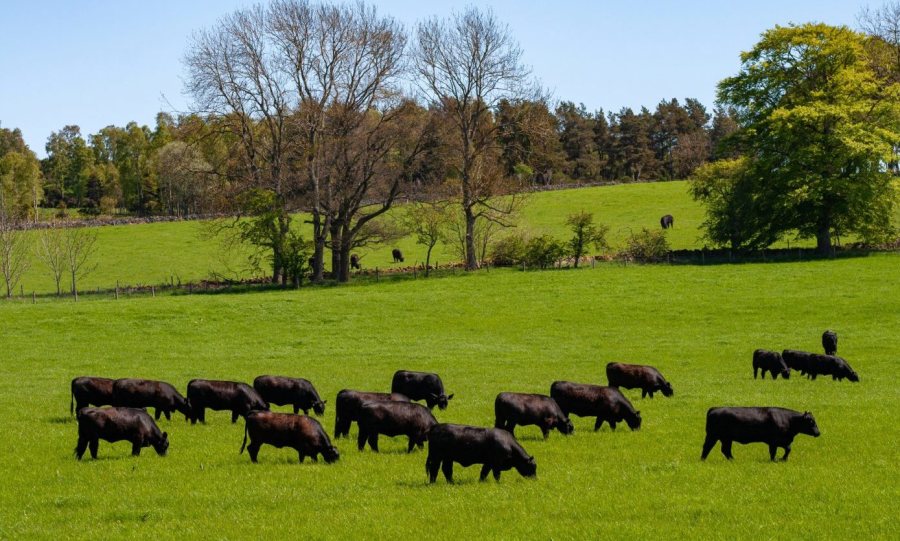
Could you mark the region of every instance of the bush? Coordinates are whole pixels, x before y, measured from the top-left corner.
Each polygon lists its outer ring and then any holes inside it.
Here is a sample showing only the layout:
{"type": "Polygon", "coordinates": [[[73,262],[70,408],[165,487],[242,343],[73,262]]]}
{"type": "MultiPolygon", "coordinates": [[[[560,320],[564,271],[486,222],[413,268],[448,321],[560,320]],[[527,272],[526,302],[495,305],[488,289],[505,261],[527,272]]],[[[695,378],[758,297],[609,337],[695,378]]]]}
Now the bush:
{"type": "Polygon", "coordinates": [[[526,245],[528,241],[524,232],[518,232],[506,236],[498,240],[493,246],[491,252],[491,257],[492,263],[496,266],[512,266],[517,265],[525,260],[526,252],[526,245]]]}
{"type": "Polygon", "coordinates": [[[543,235],[533,238],[528,241],[525,247],[525,261],[527,265],[543,269],[550,267],[564,256],[566,251],[565,247],[560,241],[549,235],[543,235]]]}
{"type": "Polygon", "coordinates": [[[649,230],[643,227],[640,232],[636,234],[633,233],[628,240],[625,250],[622,255],[633,260],[643,262],[660,262],[666,260],[670,247],[664,231],[649,230]]]}

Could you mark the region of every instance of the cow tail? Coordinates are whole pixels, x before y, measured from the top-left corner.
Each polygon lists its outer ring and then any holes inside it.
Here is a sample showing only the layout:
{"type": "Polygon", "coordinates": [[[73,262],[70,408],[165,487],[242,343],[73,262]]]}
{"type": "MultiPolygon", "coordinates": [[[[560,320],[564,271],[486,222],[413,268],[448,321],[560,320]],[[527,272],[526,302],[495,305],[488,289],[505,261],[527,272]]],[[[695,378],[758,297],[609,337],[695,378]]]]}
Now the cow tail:
{"type": "Polygon", "coordinates": [[[73,385],[70,390],[70,415],[74,415],[74,385],[73,385]]]}
{"type": "Polygon", "coordinates": [[[244,451],[246,446],[248,434],[248,424],[245,419],[245,428],[243,442],[239,454],[242,454],[244,451]]]}

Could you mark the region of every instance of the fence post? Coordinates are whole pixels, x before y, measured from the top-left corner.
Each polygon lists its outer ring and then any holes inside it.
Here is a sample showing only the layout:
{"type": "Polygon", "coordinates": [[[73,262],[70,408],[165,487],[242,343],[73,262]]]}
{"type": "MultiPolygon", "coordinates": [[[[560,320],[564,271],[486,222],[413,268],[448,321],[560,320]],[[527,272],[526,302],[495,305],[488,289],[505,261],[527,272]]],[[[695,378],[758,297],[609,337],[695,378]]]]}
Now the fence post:
{"type": "Polygon", "coordinates": [[[376,267],[375,272],[376,282],[378,282],[380,281],[379,276],[379,269],[380,268],[376,267]]]}
{"type": "Polygon", "coordinates": [[[118,300],[119,298],[119,282],[117,279],[116,283],[115,292],[115,299],[118,300]]]}
{"type": "Polygon", "coordinates": [[[20,284],[20,298],[24,298],[24,289],[23,285],[20,284]]]}
{"type": "Polygon", "coordinates": [[[36,296],[34,290],[32,293],[32,304],[35,304],[36,302],[36,296]]]}
{"type": "Polygon", "coordinates": [[[151,286],[151,296],[154,297],[155,297],[155,287],[153,286],[151,286]]]}

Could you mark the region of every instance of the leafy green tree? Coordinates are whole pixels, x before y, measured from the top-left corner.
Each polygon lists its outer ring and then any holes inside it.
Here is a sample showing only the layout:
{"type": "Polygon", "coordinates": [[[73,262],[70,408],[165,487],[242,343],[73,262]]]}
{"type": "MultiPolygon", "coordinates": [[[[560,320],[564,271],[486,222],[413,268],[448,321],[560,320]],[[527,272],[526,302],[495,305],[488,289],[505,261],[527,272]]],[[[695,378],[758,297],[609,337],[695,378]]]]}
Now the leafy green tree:
{"type": "Polygon", "coordinates": [[[717,246],[729,245],[732,249],[740,249],[745,243],[746,239],[752,235],[754,216],[751,209],[752,201],[749,190],[745,189],[748,161],[745,157],[721,160],[701,166],[694,173],[689,189],[693,198],[705,204],[707,217],[702,226],[705,231],[705,237],[717,246]]]}
{"type": "Polygon", "coordinates": [[[584,211],[567,216],[566,223],[574,235],[568,242],[568,254],[574,258],[574,267],[578,267],[580,258],[585,254],[587,247],[593,246],[597,249],[605,248],[609,246],[606,240],[606,235],[609,229],[607,225],[594,223],[594,217],[592,213],[584,211]]]}
{"type": "Polygon", "coordinates": [[[48,139],[45,149],[48,155],[43,165],[44,175],[48,182],[47,201],[52,207],[61,202],[68,206],[80,206],[86,191],[87,179],[94,156],[81,134],[80,128],[76,125],[68,125],[58,132],[53,132],[48,139]]]}
{"type": "Polygon", "coordinates": [[[39,163],[34,154],[26,148],[23,152],[12,151],[0,156],[0,213],[20,218],[31,216],[36,216],[37,206],[43,195],[42,178],[39,163]]]}
{"type": "Polygon", "coordinates": [[[595,119],[586,109],[583,104],[577,106],[571,102],[562,102],[557,106],[556,113],[559,125],[559,137],[566,159],[564,171],[568,177],[577,180],[585,180],[590,181],[598,179],[605,164],[602,160],[596,144],[595,119]]]}
{"type": "Polygon", "coordinates": [[[829,253],[834,233],[863,235],[870,241],[891,235],[891,216],[897,195],[886,165],[897,157],[894,142],[900,140],[900,86],[878,79],[864,51],[865,37],[847,28],[816,24],[777,27],[764,33],[760,42],[749,52],[742,54],[741,73],[719,83],[718,101],[737,110],[740,129],[735,135],[739,149],[748,157],[746,174],[741,175],[739,190],[751,203],[752,227],[741,241],[746,248],[764,247],[795,230],[800,238],[815,237],[820,253],[829,253]]]}
{"type": "Polygon", "coordinates": [[[406,227],[416,238],[417,244],[426,246],[425,276],[428,277],[430,273],[430,259],[432,251],[436,244],[446,236],[446,230],[452,218],[452,214],[448,204],[441,202],[417,202],[407,207],[406,227]]]}

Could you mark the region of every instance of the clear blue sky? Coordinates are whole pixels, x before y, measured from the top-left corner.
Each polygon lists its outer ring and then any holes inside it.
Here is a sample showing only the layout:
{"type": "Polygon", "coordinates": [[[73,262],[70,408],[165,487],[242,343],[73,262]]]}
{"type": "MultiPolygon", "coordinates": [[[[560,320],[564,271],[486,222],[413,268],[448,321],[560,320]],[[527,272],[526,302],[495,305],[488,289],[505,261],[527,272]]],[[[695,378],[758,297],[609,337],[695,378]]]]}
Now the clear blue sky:
{"type": "MultiPolygon", "coordinates": [[[[712,108],[716,82],[739,69],[739,53],[752,47],[761,32],[777,24],[814,21],[854,26],[856,13],[867,0],[707,0],[560,0],[430,1],[421,0],[375,0],[380,9],[411,26],[424,17],[445,14],[468,5],[489,6],[508,23],[525,51],[525,60],[556,99],[582,102],[590,109],[618,110],[623,106],[655,106],[661,99],[695,97],[712,108]]],[[[190,99],[183,95],[181,60],[192,31],[213,25],[218,17],[240,6],[256,3],[250,0],[11,0],[0,3],[0,123],[7,128],[19,127],[33,150],[43,157],[47,136],[67,124],[78,124],[86,135],[110,124],[123,125],[130,120],[152,125],[157,111],[185,111],[190,99]]]]}

